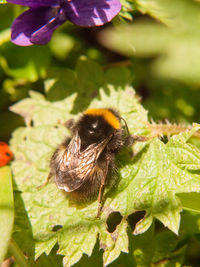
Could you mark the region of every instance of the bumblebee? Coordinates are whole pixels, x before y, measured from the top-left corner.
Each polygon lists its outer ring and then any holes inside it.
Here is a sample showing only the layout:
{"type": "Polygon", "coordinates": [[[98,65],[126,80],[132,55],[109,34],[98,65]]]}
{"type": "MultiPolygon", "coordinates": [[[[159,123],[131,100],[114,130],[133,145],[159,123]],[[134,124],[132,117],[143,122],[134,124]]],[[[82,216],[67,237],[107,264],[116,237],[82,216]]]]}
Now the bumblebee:
{"type": "Polygon", "coordinates": [[[72,134],[71,138],[67,138],[63,143],[58,146],[51,159],[50,164],[50,169],[49,178],[54,177],[57,188],[64,190],[76,198],[81,199],[88,199],[98,195],[98,201],[99,203],[97,217],[99,217],[101,211],[104,188],[109,181],[114,179],[114,172],[116,168],[115,163],[115,155],[119,152],[121,148],[131,143],[131,139],[125,122],[126,127],[122,127],[122,119],[117,111],[113,109],[106,109],[89,109],[84,112],[77,122],[73,123],[70,128],[72,134]]]}

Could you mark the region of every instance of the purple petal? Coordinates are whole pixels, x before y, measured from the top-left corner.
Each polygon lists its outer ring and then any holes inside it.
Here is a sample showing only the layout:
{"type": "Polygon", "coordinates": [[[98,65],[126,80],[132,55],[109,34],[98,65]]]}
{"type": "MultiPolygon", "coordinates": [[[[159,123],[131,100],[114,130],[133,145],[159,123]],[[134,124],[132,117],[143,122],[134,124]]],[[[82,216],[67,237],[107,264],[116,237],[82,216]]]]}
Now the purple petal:
{"type": "Polygon", "coordinates": [[[35,8],[40,7],[46,6],[50,7],[51,6],[55,6],[60,4],[60,0],[7,0],[7,2],[14,4],[22,5],[35,8]]]}
{"type": "Polygon", "coordinates": [[[31,8],[23,13],[16,19],[15,20],[12,26],[11,38],[12,42],[18,45],[23,46],[28,46],[36,43],[39,44],[44,44],[48,42],[50,40],[53,30],[62,23],[65,21],[60,22],[60,19],[59,22],[56,16],[57,16],[57,11],[52,8],[42,7],[43,8],[39,8],[35,9],[31,8]]]}
{"type": "Polygon", "coordinates": [[[54,18],[45,25],[33,33],[30,39],[31,43],[39,45],[43,45],[49,42],[51,38],[52,34],[56,28],[65,22],[65,21],[59,19],[61,18],[57,17],[55,18],[54,18]]]}
{"type": "Polygon", "coordinates": [[[120,0],[68,0],[69,1],[65,0],[67,1],[65,5],[65,12],[67,16],[67,18],[75,24],[82,26],[88,27],[93,26],[97,26],[102,25],[110,21],[115,16],[118,14],[121,8],[120,0]]]}

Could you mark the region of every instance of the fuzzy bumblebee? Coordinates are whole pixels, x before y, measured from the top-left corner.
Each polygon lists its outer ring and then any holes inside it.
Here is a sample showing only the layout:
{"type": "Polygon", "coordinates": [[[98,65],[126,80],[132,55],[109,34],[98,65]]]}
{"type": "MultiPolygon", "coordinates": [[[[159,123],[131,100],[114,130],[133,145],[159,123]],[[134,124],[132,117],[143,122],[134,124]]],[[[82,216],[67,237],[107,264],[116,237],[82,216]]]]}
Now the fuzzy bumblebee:
{"type": "Polygon", "coordinates": [[[119,152],[121,148],[127,145],[131,142],[131,137],[128,133],[128,128],[124,129],[121,124],[122,119],[117,111],[110,109],[87,109],[75,124],[74,122],[71,129],[72,134],[71,138],[67,138],[56,150],[53,155],[50,162],[50,169],[49,178],[54,177],[57,187],[65,191],[79,199],[87,199],[98,195],[98,200],[99,204],[97,217],[100,216],[101,207],[104,188],[107,183],[113,179],[113,175],[115,168],[115,155],[119,152]]]}

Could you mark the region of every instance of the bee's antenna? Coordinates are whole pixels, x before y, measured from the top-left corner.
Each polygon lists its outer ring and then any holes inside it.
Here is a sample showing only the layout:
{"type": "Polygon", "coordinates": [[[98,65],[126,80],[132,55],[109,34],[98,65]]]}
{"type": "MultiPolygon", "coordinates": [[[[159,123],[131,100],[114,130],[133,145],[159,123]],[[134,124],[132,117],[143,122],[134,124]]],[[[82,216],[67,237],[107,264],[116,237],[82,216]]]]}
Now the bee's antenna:
{"type": "Polygon", "coordinates": [[[125,127],[128,135],[130,135],[130,134],[126,120],[122,117],[119,118],[124,121],[125,127]]]}

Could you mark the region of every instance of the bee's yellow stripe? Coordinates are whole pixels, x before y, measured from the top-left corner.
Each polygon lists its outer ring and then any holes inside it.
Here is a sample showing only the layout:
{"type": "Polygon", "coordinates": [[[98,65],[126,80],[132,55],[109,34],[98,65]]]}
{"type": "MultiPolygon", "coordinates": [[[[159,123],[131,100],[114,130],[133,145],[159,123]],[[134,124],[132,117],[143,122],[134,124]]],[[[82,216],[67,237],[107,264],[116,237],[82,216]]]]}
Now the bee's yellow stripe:
{"type": "Polygon", "coordinates": [[[118,119],[112,112],[107,109],[89,109],[85,111],[84,114],[94,116],[102,116],[112,127],[116,129],[120,129],[120,123],[118,119]]]}

